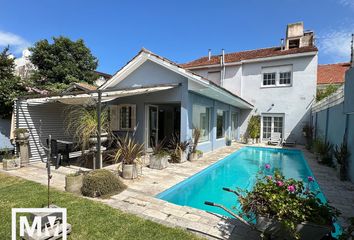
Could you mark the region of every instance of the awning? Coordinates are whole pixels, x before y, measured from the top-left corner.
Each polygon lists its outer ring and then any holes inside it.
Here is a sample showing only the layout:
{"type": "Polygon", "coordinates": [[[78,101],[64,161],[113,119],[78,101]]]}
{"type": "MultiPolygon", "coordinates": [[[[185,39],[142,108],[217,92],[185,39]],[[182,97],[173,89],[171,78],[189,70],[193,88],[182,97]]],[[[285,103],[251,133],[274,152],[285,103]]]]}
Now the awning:
{"type": "MultiPolygon", "coordinates": [[[[70,105],[91,105],[96,103],[98,98],[98,91],[94,91],[89,93],[73,94],[69,94],[39,98],[35,98],[27,99],[27,104],[30,106],[34,106],[54,102],[59,102],[70,105]]],[[[178,84],[173,84],[169,85],[163,85],[147,87],[131,88],[119,90],[101,90],[101,102],[107,102],[119,98],[136,95],[146,94],[154,92],[166,90],[174,88],[178,86],[178,84]]]]}

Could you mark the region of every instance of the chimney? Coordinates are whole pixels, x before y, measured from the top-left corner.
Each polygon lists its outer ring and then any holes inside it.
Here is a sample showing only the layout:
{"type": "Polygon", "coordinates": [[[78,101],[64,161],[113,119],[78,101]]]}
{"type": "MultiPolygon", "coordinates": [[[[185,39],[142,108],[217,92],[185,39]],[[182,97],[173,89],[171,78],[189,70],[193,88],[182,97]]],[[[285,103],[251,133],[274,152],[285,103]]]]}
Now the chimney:
{"type": "Polygon", "coordinates": [[[211,58],[211,49],[208,49],[208,59],[210,62],[211,58]]]}
{"type": "Polygon", "coordinates": [[[281,38],[281,50],[284,50],[284,38],[281,38]]]}
{"type": "Polygon", "coordinates": [[[222,64],[226,63],[225,62],[225,52],[223,48],[222,50],[222,64]]]}

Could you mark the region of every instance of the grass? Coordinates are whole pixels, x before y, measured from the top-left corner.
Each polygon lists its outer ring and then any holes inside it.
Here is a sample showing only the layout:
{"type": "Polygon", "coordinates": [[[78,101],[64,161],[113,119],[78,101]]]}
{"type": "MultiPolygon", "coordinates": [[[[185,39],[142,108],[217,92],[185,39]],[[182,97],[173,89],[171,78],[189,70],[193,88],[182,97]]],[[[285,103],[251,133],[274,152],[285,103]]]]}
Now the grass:
{"type": "MultiPolygon", "coordinates": [[[[73,231],[68,239],[155,239],[199,239],[198,237],[181,229],[168,227],[123,212],[103,204],[68,193],[55,190],[51,190],[51,199],[53,203],[61,207],[67,208],[68,217],[68,221],[72,226],[73,231]]],[[[11,208],[18,208],[41,207],[45,205],[47,200],[47,188],[37,183],[10,176],[0,173],[0,239],[11,239],[11,208]]]]}

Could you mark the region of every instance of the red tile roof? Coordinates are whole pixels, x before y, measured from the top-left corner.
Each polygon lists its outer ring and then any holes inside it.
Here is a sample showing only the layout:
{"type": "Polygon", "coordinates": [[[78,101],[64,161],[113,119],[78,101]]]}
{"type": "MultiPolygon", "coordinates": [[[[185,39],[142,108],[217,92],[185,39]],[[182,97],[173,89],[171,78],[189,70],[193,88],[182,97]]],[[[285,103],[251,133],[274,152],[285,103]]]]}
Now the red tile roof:
{"type": "MultiPolygon", "coordinates": [[[[318,51],[316,47],[312,46],[307,47],[295,48],[287,50],[283,50],[282,51],[280,47],[276,47],[260,49],[244,51],[225,54],[225,63],[238,62],[246,60],[269,57],[280,56],[291,54],[318,51]]],[[[220,55],[213,55],[209,61],[208,56],[202,57],[193,61],[181,65],[182,67],[187,68],[203,66],[211,65],[220,64],[220,55]]]]}
{"type": "Polygon", "coordinates": [[[348,70],[350,66],[350,63],[337,63],[335,64],[328,64],[318,65],[317,79],[317,83],[318,85],[327,84],[339,84],[344,83],[346,70],[348,70]]]}

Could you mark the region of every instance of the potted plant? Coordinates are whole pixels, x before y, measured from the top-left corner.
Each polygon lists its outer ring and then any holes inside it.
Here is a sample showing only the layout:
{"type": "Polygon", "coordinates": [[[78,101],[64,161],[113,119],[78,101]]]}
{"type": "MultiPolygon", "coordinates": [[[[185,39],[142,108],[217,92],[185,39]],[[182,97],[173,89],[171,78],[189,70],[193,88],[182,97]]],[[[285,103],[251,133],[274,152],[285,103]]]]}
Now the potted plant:
{"type": "Polygon", "coordinates": [[[260,116],[254,116],[256,115],[252,116],[251,117],[248,123],[247,132],[248,137],[247,142],[248,144],[252,144],[258,142],[260,137],[260,116]]]}
{"type": "Polygon", "coordinates": [[[175,133],[176,134],[173,134],[170,140],[169,145],[171,160],[172,162],[181,163],[186,162],[187,160],[187,153],[186,151],[189,145],[190,144],[186,141],[181,142],[180,139],[179,135],[175,133]]]}
{"type": "Polygon", "coordinates": [[[349,163],[348,162],[348,158],[350,155],[347,145],[344,143],[343,142],[339,148],[337,144],[334,151],[334,155],[336,159],[339,166],[337,166],[338,174],[341,181],[345,181],[349,180],[348,177],[348,167],[349,163]]]}
{"type": "Polygon", "coordinates": [[[15,155],[12,153],[7,149],[5,149],[2,160],[3,164],[3,169],[7,171],[10,170],[12,170],[20,168],[20,158],[15,155]]]}
{"type": "Polygon", "coordinates": [[[139,144],[132,139],[129,135],[128,132],[125,137],[118,137],[117,146],[117,150],[115,154],[114,158],[116,162],[120,162],[122,167],[122,177],[126,179],[134,179],[138,177],[138,170],[137,165],[141,165],[142,164],[141,159],[144,153],[144,146],[143,144],[139,144]]]}
{"type": "MultiPolygon", "coordinates": [[[[72,135],[75,141],[80,147],[82,151],[87,150],[90,146],[94,146],[97,144],[98,124],[98,118],[97,114],[96,109],[92,107],[76,106],[69,106],[65,111],[67,112],[65,120],[66,132],[68,135],[72,135]]],[[[108,116],[108,112],[107,108],[103,108],[101,112],[101,143],[102,143],[108,140],[108,136],[110,132],[108,116]]]]}
{"type": "Polygon", "coordinates": [[[25,128],[18,128],[14,130],[14,133],[16,137],[16,140],[27,140],[29,137],[29,133],[27,129],[25,128]]]}
{"type": "Polygon", "coordinates": [[[228,136],[227,138],[226,136],[225,141],[226,146],[231,146],[232,141],[231,140],[228,136]]]}
{"type": "Polygon", "coordinates": [[[84,172],[82,171],[77,171],[77,172],[70,174],[66,175],[65,178],[65,191],[77,194],[81,194],[81,189],[83,184],[84,172]]]}
{"type": "Polygon", "coordinates": [[[201,133],[200,129],[199,128],[195,128],[193,131],[193,139],[191,144],[190,145],[190,150],[189,157],[189,161],[194,161],[199,158],[197,151],[197,147],[200,139],[201,133]]]}
{"type": "Polygon", "coordinates": [[[164,150],[165,140],[164,138],[161,142],[152,147],[153,151],[150,157],[149,167],[153,169],[157,169],[160,170],[166,168],[168,165],[169,156],[169,152],[165,149],[164,150]]]}
{"type": "Polygon", "coordinates": [[[239,190],[239,199],[244,217],[251,219],[256,218],[256,228],[272,238],[283,239],[291,239],[296,238],[307,239],[310,234],[313,239],[320,239],[333,230],[333,223],[335,219],[339,214],[337,210],[326,203],[323,203],[317,196],[318,193],[310,190],[311,185],[314,180],[312,176],[308,176],[308,183],[290,178],[291,179],[287,179],[276,169],[273,175],[258,175],[256,183],[251,191],[243,190],[239,190]]]}

